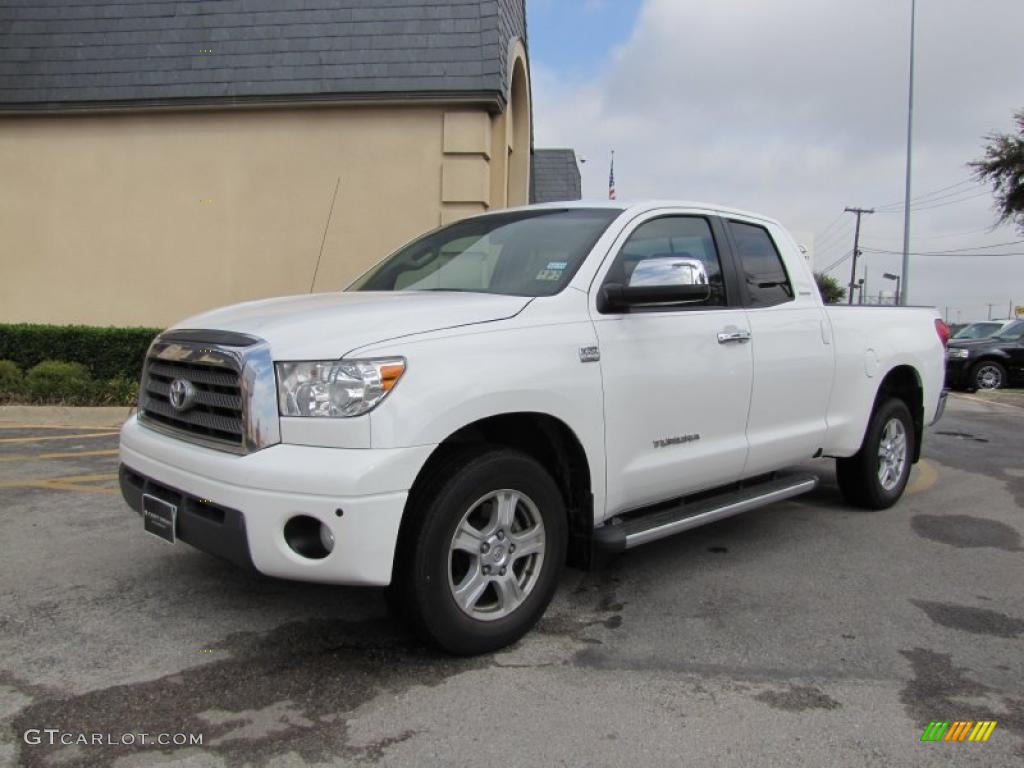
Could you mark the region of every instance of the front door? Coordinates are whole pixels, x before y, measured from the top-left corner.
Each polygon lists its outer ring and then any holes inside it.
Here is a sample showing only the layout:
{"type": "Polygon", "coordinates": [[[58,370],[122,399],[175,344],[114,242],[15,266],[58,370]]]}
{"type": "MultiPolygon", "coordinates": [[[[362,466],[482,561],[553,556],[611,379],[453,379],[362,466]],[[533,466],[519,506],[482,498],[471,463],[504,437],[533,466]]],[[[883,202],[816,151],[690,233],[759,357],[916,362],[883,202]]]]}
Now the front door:
{"type": "Polygon", "coordinates": [[[746,426],[752,379],[752,362],[747,317],[723,268],[711,218],[694,215],[659,215],[634,222],[619,239],[619,250],[593,283],[592,314],[599,343],[604,392],[605,432],[607,467],[607,516],[738,480],[747,456],[746,426]],[[698,304],[636,307],[621,311],[599,310],[598,293],[608,284],[628,285],[635,266],[646,259],[700,259],[706,269],[711,298],[698,304]]]}

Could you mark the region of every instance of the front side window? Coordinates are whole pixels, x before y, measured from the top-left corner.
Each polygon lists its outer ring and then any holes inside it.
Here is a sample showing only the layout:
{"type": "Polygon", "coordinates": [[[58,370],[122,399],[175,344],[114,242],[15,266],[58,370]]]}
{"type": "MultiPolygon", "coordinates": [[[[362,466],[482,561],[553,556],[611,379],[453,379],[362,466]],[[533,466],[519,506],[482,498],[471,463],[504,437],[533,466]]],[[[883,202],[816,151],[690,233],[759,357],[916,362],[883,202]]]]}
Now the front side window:
{"type": "Polygon", "coordinates": [[[1000,323],[973,323],[959,330],[953,337],[955,339],[977,339],[986,338],[998,332],[1003,325],[1000,323]]]}
{"type": "Polygon", "coordinates": [[[1024,320],[1018,320],[1008,325],[1001,331],[997,334],[995,338],[1006,341],[1019,341],[1024,339],[1024,320]]]}
{"type": "Polygon", "coordinates": [[[780,256],[768,232],[764,227],[730,220],[727,224],[736,249],[740,269],[746,284],[751,306],[772,306],[793,300],[794,293],[780,256]]]}
{"type": "Polygon", "coordinates": [[[430,233],[399,250],[366,273],[347,289],[351,291],[459,291],[535,297],[555,295],[566,286],[601,235],[622,210],[612,208],[546,209],[500,213],[463,220],[430,233]]]}
{"type": "Polygon", "coordinates": [[[693,216],[666,216],[642,223],[628,238],[612,265],[605,279],[606,284],[630,285],[630,278],[639,263],[650,260],[681,259],[696,259],[703,263],[707,276],[711,297],[698,306],[723,306],[727,303],[722,270],[718,253],[709,223],[705,218],[693,216]]]}

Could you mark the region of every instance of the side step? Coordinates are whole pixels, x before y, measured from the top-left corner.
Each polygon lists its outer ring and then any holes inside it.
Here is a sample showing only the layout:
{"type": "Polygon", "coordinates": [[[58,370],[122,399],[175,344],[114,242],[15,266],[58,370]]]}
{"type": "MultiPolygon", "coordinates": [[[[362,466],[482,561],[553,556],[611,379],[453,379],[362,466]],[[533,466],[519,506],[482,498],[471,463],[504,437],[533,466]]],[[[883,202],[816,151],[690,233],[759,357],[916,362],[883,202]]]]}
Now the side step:
{"type": "Polygon", "coordinates": [[[809,492],[815,488],[818,481],[816,476],[806,473],[776,473],[774,478],[760,483],[691,502],[682,501],[676,506],[636,516],[617,523],[605,524],[594,531],[594,545],[607,553],[615,553],[779,501],[809,492]]]}

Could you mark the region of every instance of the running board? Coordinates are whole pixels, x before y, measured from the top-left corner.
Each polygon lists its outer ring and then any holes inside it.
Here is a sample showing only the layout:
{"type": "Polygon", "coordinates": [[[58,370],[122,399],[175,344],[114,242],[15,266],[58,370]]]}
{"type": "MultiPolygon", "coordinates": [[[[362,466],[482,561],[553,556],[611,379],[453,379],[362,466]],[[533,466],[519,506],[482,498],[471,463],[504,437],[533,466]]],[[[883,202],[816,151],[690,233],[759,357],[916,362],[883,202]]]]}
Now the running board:
{"type": "Polygon", "coordinates": [[[684,501],[677,506],[633,517],[617,523],[605,524],[594,531],[594,544],[598,549],[611,553],[616,553],[747,511],[809,492],[817,486],[817,476],[805,473],[788,473],[757,484],[688,503],[684,501]]]}

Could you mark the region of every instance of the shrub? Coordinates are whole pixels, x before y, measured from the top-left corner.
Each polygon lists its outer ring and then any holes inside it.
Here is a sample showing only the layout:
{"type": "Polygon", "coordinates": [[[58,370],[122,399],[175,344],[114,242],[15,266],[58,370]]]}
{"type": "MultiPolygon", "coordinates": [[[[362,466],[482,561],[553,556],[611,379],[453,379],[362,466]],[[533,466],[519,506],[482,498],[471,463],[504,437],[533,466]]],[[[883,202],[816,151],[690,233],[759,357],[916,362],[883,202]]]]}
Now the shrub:
{"type": "Polygon", "coordinates": [[[20,393],[23,386],[23,376],[20,367],[12,361],[8,360],[0,360],[0,397],[15,395],[20,393]]]}
{"type": "Polygon", "coordinates": [[[111,379],[94,383],[91,405],[130,406],[135,405],[139,388],[138,381],[124,377],[116,377],[111,379]]]}
{"type": "Polygon", "coordinates": [[[25,371],[47,360],[58,360],[83,364],[88,369],[92,377],[98,380],[106,380],[118,377],[139,380],[148,345],[158,333],[159,329],[21,324],[0,324],[0,359],[12,360],[25,371]]]}
{"type": "Polygon", "coordinates": [[[60,402],[70,404],[77,404],[91,401],[94,387],[88,370],[82,363],[47,360],[32,367],[26,375],[24,390],[29,399],[38,402],[60,402]]]}

